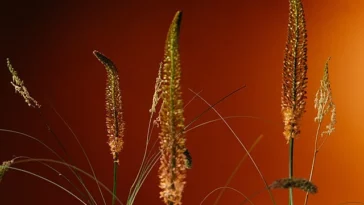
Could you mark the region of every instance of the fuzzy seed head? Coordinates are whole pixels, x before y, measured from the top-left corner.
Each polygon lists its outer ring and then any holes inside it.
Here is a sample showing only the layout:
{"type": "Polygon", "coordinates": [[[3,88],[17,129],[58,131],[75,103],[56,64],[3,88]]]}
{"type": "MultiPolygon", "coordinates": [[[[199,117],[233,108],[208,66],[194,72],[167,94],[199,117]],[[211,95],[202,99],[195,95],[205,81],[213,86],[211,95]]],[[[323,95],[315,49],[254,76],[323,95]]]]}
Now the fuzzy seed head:
{"type": "Polygon", "coordinates": [[[7,59],[7,66],[9,70],[12,75],[12,81],[11,83],[15,89],[15,92],[20,94],[24,99],[28,106],[35,108],[40,108],[41,106],[35,99],[31,97],[27,89],[24,84],[24,83],[19,77],[17,73],[13,67],[12,66],[9,59],[7,59]]]}
{"type": "Polygon", "coordinates": [[[335,130],[336,118],[336,107],[334,102],[333,101],[332,92],[330,84],[328,66],[329,58],[326,63],[325,65],[323,78],[322,78],[320,86],[317,92],[316,91],[316,96],[314,102],[315,106],[314,106],[317,111],[317,115],[314,120],[317,122],[321,123],[322,122],[324,117],[330,112],[331,112],[330,123],[326,126],[326,130],[321,133],[321,137],[325,134],[329,135],[335,130]]]}
{"type": "Polygon", "coordinates": [[[4,161],[2,164],[1,166],[0,164],[0,182],[1,182],[5,174],[8,170],[8,168],[15,162],[12,160],[8,161],[4,161]]]}
{"type": "Polygon", "coordinates": [[[114,64],[111,60],[99,52],[94,50],[94,54],[99,61],[105,66],[107,76],[106,89],[106,124],[108,140],[108,145],[109,143],[111,153],[113,157],[114,162],[119,162],[118,155],[122,149],[124,143],[123,139],[124,135],[125,124],[123,120],[122,106],[121,93],[119,83],[119,78],[116,66],[114,64]]]}
{"type": "Polygon", "coordinates": [[[290,0],[290,2],[288,32],[288,37],[285,50],[284,66],[282,75],[283,77],[282,90],[281,105],[284,124],[284,131],[283,133],[288,143],[291,138],[295,138],[300,132],[299,125],[301,117],[305,111],[306,99],[307,75],[306,77],[307,69],[307,34],[304,13],[302,3],[300,0],[290,0]]]}
{"type": "Polygon", "coordinates": [[[185,160],[186,162],[185,149],[184,124],[183,107],[183,103],[181,95],[180,78],[181,80],[181,71],[178,42],[182,12],[177,12],[172,22],[167,35],[162,73],[162,82],[161,86],[162,92],[162,102],[159,119],[161,130],[159,135],[161,156],[160,160],[161,164],[159,170],[160,185],[159,186],[162,190],[160,196],[166,205],[178,205],[182,204],[182,193],[185,185],[186,171],[185,160]]]}
{"type": "Polygon", "coordinates": [[[274,189],[281,188],[279,189],[297,188],[302,190],[311,194],[316,194],[318,191],[317,186],[315,185],[311,182],[305,179],[299,178],[282,178],[284,179],[279,179],[273,182],[269,187],[270,189],[274,189]]]}

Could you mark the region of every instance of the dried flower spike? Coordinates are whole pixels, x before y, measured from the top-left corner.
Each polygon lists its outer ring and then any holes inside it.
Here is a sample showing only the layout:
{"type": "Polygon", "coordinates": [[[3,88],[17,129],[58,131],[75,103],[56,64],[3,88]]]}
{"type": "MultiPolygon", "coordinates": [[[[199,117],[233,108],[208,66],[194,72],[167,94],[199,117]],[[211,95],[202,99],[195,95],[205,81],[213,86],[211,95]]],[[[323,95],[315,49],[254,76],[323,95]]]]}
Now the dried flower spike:
{"type": "Polygon", "coordinates": [[[93,52],[96,57],[105,67],[107,75],[106,92],[106,125],[107,129],[108,137],[109,138],[108,143],[110,147],[111,153],[115,162],[119,163],[118,156],[123,147],[123,143],[124,131],[125,124],[123,120],[122,108],[121,93],[119,85],[119,78],[116,67],[112,61],[108,58],[99,52],[95,51],[93,52]]]}
{"type": "Polygon", "coordinates": [[[291,138],[295,138],[300,133],[299,122],[304,112],[305,112],[307,79],[306,75],[307,71],[307,36],[304,13],[302,3],[300,0],[290,0],[290,2],[288,32],[288,37],[285,50],[284,66],[283,71],[283,79],[282,90],[281,105],[284,124],[284,131],[283,133],[288,143],[291,138]]]}
{"type": "Polygon", "coordinates": [[[0,182],[1,182],[4,176],[8,169],[14,162],[15,161],[11,160],[9,161],[5,161],[1,164],[3,165],[0,165],[0,182]]]}
{"type": "Polygon", "coordinates": [[[162,105],[160,113],[160,121],[161,131],[159,137],[160,138],[161,164],[159,169],[160,187],[162,190],[160,195],[166,205],[181,205],[182,193],[185,185],[186,169],[185,163],[186,159],[184,153],[186,149],[185,146],[184,127],[183,104],[180,88],[181,69],[180,64],[179,49],[178,42],[182,12],[178,11],[175,15],[168,32],[166,41],[162,75],[163,82],[162,83],[162,105]]]}
{"type": "Polygon", "coordinates": [[[275,189],[280,188],[284,189],[293,188],[297,188],[302,190],[311,194],[316,194],[318,190],[316,185],[315,185],[311,182],[305,179],[299,178],[282,178],[284,179],[279,179],[273,182],[269,187],[271,189],[275,189]]]}
{"type": "Polygon", "coordinates": [[[321,123],[325,115],[330,111],[331,113],[330,123],[326,126],[326,130],[321,133],[321,136],[325,134],[329,135],[334,131],[336,122],[336,107],[333,101],[332,96],[332,92],[329,79],[328,63],[330,59],[329,57],[325,65],[323,78],[321,81],[320,87],[316,93],[315,101],[315,109],[317,109],[317,115],[315,118],[315,122],[317,122],[321,123]]]}
{"type": "Polygon", "coordinates": [[[149,111],[150,113],[154,113],[156,112],[156,108],[159,101],[161,97],[161,89],[162,79],[161,75],[163,63],[160,63],[159,69],[158,71],[158,75],[156,79],[155,88],[155,90],[153,96],[153,100],[151,108],[149,111]]]}
{"type": "Polygon", "coordinates": [[[31,97],[27,89],[24,85],[24,82],[19,78],[17,73],[13,67],[12,66],[9,59],[7,59],[7,66],[9,70],[12,75],[12,80],[11,84],[14,86],[15,90],[15,92],[18,92],[24,99],[28,106],[36,108],[40,108],[41,106],[35,99],[31,97]]]}

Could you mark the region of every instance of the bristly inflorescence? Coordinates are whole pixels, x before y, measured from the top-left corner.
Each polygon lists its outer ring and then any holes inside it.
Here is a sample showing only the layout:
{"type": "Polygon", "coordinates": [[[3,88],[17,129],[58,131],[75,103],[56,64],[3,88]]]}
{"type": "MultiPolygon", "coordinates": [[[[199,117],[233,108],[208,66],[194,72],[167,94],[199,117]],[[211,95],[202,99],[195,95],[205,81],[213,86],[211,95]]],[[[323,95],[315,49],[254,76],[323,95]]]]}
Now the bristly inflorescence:
{"type": "Polygon", "coordinates": [[[31,97],[27,89],[24,84],[24,83],[19,77],[17,73],[13,67],[12,66],[9,59],[7,59],[7,66],[9,70],[12,75],[12,81],[11,83],[15,89],[15,92],[18,92],[24,99],[28,106],[36,108],[40,108],[41,106],[35,99],[31,97]]]}
{"type": "Polygon", "coordinates": [[[1,164],[3,165],[0,165],[0,182],[1,182],[5,174],[8,170],[10,166],[14,163],[14,160],[9,160],[11,161],[5,161],[1,164]]]}
{"type": "Polygon", "coordinates": [[[317,186],[315,185],[311,182],[305,179],[301,178],[282,178],[284,179],[279,179],[273,182],[269,187],[271,189],[275,189],[279,188],[284,189],[293,188],[297,188],[302,190],[311,194],[316,194],[318,190],[317,186]]]}
{"type": "Polygon", "coordinates": [[[163,63],[160,63],[160,65],[158,71],[158,75],[156,79],[155,86],[155,90],[153,95],[153,99],[151,109],[149,111],[150,113],[154,113],[156,112],[156,108],[159,101],[161,97],[161,93],[162,77],[161,75],[162,71],[163,63]]]}
{"type": "MultiPolygon", "coordinates": [[[[155,86],[155,90],[153,95],[153,99],[151,109],[148,111],[153,114],[156,113],[157,109],[157,106],[161,99],[162,95],[162,88],[161,88],[163,80],[162,79],[162,74],[163,62],[161,62],[158,71],[158,75],[156,79],[155,86]]],[[[154,118],[153,124],[157,127],[159,127],[160,121],[160,111],[161,111],[160,109],[158,115],[155,120],[154,118]]],[[[161,107],[163,106],[163,101],[160,103],[162,104],[161,107]]]]}
{"type": "Polygon", "coordinates": [[[159,137],[160,138],[161,164],[159,169],[160,187],[162,189],[161,193],[161,197],[167,205],[177,205],[181,204],[182,194],[185,184],[186,172],[186,168],[185,164],[186,160],[184,153],[186,149],[185,146],[184,127],[183,104],[181,93],[180,81],[181,79],[181,69],[178,43],[182,12],[178,11],[175,15],[168,32],[166,42],[162,73],[162,102],[160,114],[160,123],[161,131],[159,137]]]}
{"type": "Polygon", "coordinates": [[[305,112],[307,79],[306,75],[307,71],[307,34],[303,6],[301,0],[290,0],[288,35],[285,51],[283,74],[281,105],[284,124],[284,135],[288,143],[291,138],[295,138],[300,133],[299,122],[304,112],[305,112]]]}
{"type": "Polygon", "coordinates": [[[116,66],[114,64],[111,60],[99,52],[95,51],[93,52],[96,57],[105,67],[107,75],[106,92],[106,122],[108,139],[109,137],[108,143],[110,147],[111,153],[115,162],[119,163],[118,155],[123,147],[123,140],[124,134],[125,124],[123,120],[122,106],[121,93],[119,83],[119,78],[116,66]]]}
{"type": "Polygon", "coordinates": [[[325,64],[323,79],[321,81],[320,87],[316,93],[315,101],[315,109],[317,109],[317,116],[315,117],[315,121],[320,123],[322,122],[325,115],[330,111],[331,113],[330,123],[326,126],[326,130],[321,133],[321,135],[327,134],[329,135],[335,130],[336,118],[336,107],[333,101],[332,94],[329,77],[328,64],[330,57],[325,64]]]}

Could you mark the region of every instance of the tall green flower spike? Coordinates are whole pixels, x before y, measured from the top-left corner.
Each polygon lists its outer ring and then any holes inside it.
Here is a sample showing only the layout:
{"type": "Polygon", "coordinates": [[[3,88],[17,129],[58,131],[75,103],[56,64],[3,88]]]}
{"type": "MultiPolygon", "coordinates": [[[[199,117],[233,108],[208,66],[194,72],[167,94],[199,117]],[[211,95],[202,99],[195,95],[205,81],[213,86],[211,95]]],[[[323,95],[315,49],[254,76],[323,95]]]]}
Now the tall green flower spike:
{"type": "Polygon", "coordinates": [[[168,32],[165,46],[165,50],[162,73],[162,99],[163,101],[160,113],[160,121],[161,131],[159,137],[160,138],[161,164],[159,169],[160,187],[162,190],[160,196],[167,205],[181,205],[182,193],[185,185],[186,171],[185,140],[183,129],[184,129],[183,103],[180,89],[181,71],[179,51],[179,46],[178,44],[182,12],[178,11],[175,15],[168,32]]]}

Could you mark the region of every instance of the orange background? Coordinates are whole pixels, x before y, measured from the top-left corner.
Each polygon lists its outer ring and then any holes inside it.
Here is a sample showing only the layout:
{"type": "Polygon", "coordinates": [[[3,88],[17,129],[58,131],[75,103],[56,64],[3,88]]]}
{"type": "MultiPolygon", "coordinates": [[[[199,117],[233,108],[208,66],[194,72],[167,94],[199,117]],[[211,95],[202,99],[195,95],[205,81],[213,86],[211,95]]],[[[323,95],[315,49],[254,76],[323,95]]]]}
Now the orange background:
{"type": "MultiPolygon", "coordinates": [[[[45,115],[78,167],[90,171],[81,151],[67,129],[46,104],[48,99],[70,125],[79,138],[90,158],[99,179],[111,188],[112,184],[112,159],[106,144],[104,100],[105,70],[92,54],[95,48],[111,58],[119,68],[126,125],[125,148],[121,154],[119,174],[118,195],[124,203],[141,161],[155,79],[159,63],[162,59],[166,33],[175,12],[182,9],[184,13],[180,40],[182,71],[182,84],[185,103],[194,95],[187,88],[197,91],[203,90],[201,95],[212,103],[243,84],[248,86],[216,107],[223,116],[238,115],[258,116],[265,121],[250,119],[232,119],[228,121],[244,144],[249,147],[261,133],[264,137],[252,154],[268,183],[287,176],[288,147],[282,135],[283,128],[280,111],[281,76],[288,21],[288,0],[232,1],[127,1],[54,3],[49,1],[21,3],[7,1],[2,3],[0,10],[1,33],[0,38],[0,94],[0,127],[24,132],[37,137],[60,153],[61,151],[35,111],[27,106],[9,83],[11,76],[7,70],[5,58],[9,57],[33,97],[43,105],[45,115]]],[[[338,204],[345,201],[363,201],[364,165],[364,144],[362,120],[364,116],[364,95],[362,91],[364,71],[364,21],[364,2],[360,0],[304,0],[304,6],[306,15],[308,35],[308,88],[307,111],[302,120],[302,133],[295,146],[295,176],[308,178],[312,157],[315,132],[317,125],[313,120],[316,112],[313,108],[313,100],[321,78],[325,61],[331,55],[330,75],[337,112],[337,128],[319,153],[313,179],[319,188],[319,194],[310,197],[309,205],[338,204]]],[[[223,123],[217,122],[187,133],[187,145],[193,158],[194,168],[188,172],[187,183],[183,198],[183,204],[198,204],[213,189],[223,185],[245,152],[223,123]]],[[[80,204],[76,200],[54,186],[28,175],[13,171],[8,173],[0,185],[0,203],[5,205],[36,204],[80,204]]],[[[0,132],[0,160],[10,160],[13,155],[40,158],[56,158],[36,142],[14,134],[0,132]]],[[[250,161],[246,160],[230,186],[249,196],[265,186],[250,161]]],[[[160,204],[157,171],[157,167],[152,172],[140,191],[134,204],[160,204]]],[[[55,173],[37,163],[30,163],[17,166],[50,178],[66,187],[71,187],[55,173]]],[[[201,100],[196,99],[187,107],[185,114],[187,123],[207,107],[201,100]]],[[[226,191],[220,204],[238,204],[244,198],[233,191],[226,191]]],[[[288,190],[275,190],[275,194],[278,204],[287,204],[288,190]]],[[[255,204],[270,204],[267,192],[252,199],[255,204]]],[[[94,183],[86,181],[97,201],[103,204],[94,183]]],[[[295,204],[303,204],[304,192],[297,190],[295,194],[295,204]]],[[[195,124],[218,117],[212,111],[195,124]]],[[[213,194],[204,204],[212,204],[217,194],[213,194]]],[[[54,165],[73,180],[67,169],[54,165]]],[[[112,199],[106,194],[107,203],[112,199]]]]}

